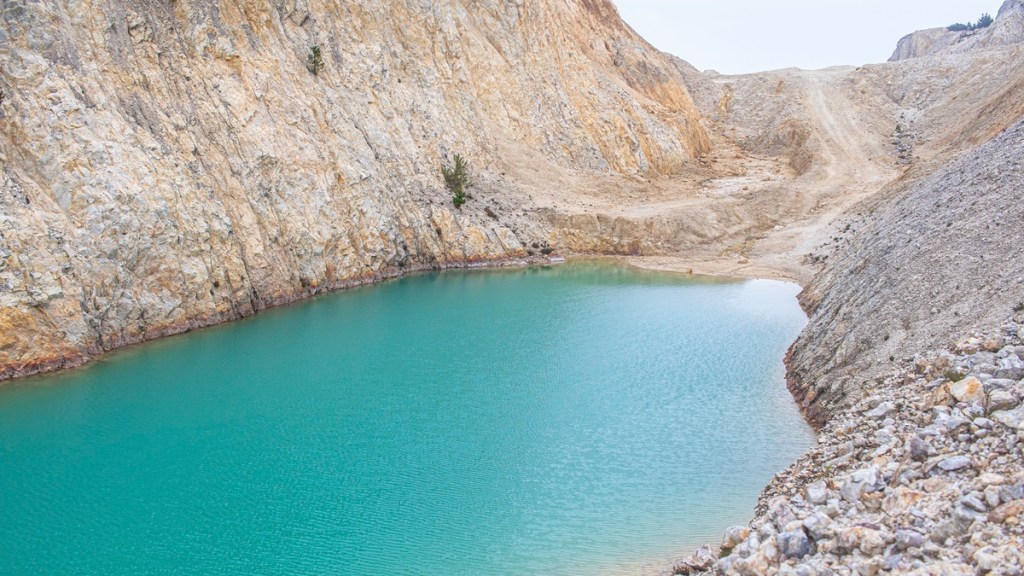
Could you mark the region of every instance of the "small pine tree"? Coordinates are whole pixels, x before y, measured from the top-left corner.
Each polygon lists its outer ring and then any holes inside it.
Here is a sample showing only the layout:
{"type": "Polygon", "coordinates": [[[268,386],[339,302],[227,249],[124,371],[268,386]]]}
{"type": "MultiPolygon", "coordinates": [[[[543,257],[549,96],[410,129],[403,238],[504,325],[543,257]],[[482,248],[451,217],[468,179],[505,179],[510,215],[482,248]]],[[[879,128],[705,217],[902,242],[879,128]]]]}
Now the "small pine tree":
{"type": "Polygon", "coordinates": [[[460,209],[467,201],[466,189],[469,185],[468,164],[460,154],[455,154],[453,163],[445,165],[441,168],[446,187],[452,195],[452,200],[455,207],[460,209]]]}
{"type": "Polygon", "coordinates": [[[310,52],[307,57],[307,69],[317,77],[319,73],[324,67],[324,63],[322,56],[320,45],[314,45],[310,47],[310,52]]]}
{"type": "Polygon", "coordinates": [[[977,22],[970,22],[966,24],[958,23],[953,24],[947,27],[947,30],[955,32],[980,30],[989,26],[994,22],[994,20],[989,13],[983,13],[977,22]]]}

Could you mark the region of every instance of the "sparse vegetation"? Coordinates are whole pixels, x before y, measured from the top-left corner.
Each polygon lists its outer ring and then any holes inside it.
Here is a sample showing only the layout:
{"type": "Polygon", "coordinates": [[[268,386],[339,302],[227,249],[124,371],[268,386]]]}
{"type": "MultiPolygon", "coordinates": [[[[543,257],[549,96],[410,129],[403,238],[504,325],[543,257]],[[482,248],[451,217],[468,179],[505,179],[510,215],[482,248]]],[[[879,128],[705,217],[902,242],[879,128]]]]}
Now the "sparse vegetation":
{"type": "Polygon", "coordinates": [[[1024,312],[1024,301],[1018,303],[1013,307],[1014,312],[1024,312]]]}
{"type": "Polygon", "coordinates": [[[445,182],[446,187],[452,195],[452,200],[455,207],[460,209],[467,201],[466,189],[469,185],[468,164],[460,154],[455,154],[453,163],[444,165],[441,169],[445,182]]]}
{"type": "Polygon", "coordinates": [[[988,13],[983,13],[977,22],[964,24],[962,23],[956,23],[947,27],[948,31],[956,32],[967,31],[972,31],[985,28],[991,25],[994,20],[988,13]]]}
{"type": "Polygon", "coordinates": [[[314,45],[310,47],[310,51],[307,57],[307,69],[317,77],[319,73],[325,66],[322,56],[320,45],[314,45]]]}

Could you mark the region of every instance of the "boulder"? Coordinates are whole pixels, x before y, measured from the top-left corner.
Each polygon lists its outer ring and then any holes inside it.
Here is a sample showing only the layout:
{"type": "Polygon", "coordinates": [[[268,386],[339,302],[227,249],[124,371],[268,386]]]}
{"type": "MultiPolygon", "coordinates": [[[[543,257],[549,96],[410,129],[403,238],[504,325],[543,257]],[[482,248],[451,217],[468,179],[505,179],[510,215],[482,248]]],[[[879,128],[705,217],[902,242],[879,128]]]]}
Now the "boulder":
{"type": "Polygon", "coordinates": [[[989,395],[989,401],[988,408],[990,412],[994,412],[1010,410],[1018,406],[1020,401],[1015,394],[1007,390],[1001,390],[997,389],[992,391],[989,395]]]}
{"type": "Polygon", "coordinates": [[[942,460],[938,463],[938,467],[946,471],[954,471],[973,466],[970,458],[962,455],[957,455],[942,460]]]}
{"type": "Polygon", "coordinates": [[[983,383],[977,378],[972,376],[961,380],[952,384],[950,388],[950,393],[957,401],[972,404],[980,404],[984,405],[986,398],[983,383]]]}
{"type": "Polygon", "coordinates": [[[802,530],[792,530],[794,531],[783,532],[778,535],[777,539],[779,552],[783,558],[802,558],[810,552],[810,542],[806,533],[802,530]]]}

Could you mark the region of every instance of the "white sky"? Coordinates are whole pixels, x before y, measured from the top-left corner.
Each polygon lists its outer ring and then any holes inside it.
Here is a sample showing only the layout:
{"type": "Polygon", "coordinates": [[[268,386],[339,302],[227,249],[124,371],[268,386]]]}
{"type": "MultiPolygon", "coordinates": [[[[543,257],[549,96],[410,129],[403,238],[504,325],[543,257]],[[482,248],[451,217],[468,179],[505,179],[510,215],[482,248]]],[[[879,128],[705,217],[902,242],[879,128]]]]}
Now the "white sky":
{"type": "Polygon", "coordinates": [[[916,30],[949,25],[955,22],[975,22],[984,11],[995,17],[1002,0],[614,0],[624,20],[658,49],[676,55],[702,70],[713,69],[723,73],[746,73],[794,66],[809,69],[845,64],[854,65],[882,62],[888,59],[901,37],[916,30]]]}

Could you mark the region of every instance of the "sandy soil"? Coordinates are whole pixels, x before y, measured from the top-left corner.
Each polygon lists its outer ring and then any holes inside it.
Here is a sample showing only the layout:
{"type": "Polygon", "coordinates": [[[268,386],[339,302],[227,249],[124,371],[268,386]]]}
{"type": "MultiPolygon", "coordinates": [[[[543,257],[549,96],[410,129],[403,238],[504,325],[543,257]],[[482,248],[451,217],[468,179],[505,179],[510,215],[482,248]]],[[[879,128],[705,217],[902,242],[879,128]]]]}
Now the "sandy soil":
{"type": "Polygon", "coordinates": [[[736,134],[716,142],[714,155],[704,159],[698,176],[642,181],[576,178],[573,182],[562,181],[544,196],[544,208],[558,212],[593,214],[636,224],[639,233],[668,235],[675,246],[665,254],[630,257],[628,263],[646,268],[707,275],[785,279],[805,284],[817,269],[807,256],[827,245],[856,205],[872,197],[903,174],[889,143],[886,128],[896,124],[891,103],[871,101],[878,97],[844,89],[855,69],[847,67],[813,71],[784,71],[714,78],[715,87],[738,94],[732,105],[746,108],[719,116],[714,127],[715,134],[736,134]],[[781,121],[798,121],[808,134],[800,149],[764,150],[770,146],[751,139],[750,134],[771,138],[781,121]],[[742,102],[743,92],[756,93],[766,83],[782,87],[782,98],[797,103],[784,111],[742,102]],[[810,154],[809,167],[799,174],[791,167],[793,156],[810,154]]]}
{"type": "Polygon", "coordinates": [[[622,261],[632,266],[645,269],[701,276],[711,276],[742,279],[768,279],[788,281],[803,285],[804,281],[795,271],[755,263],[745,259],[737,261],[731,261],[726,259],[704,260],[696,260],[674,256],[654,256],[652,257],[621,257],[622,261]]]}

